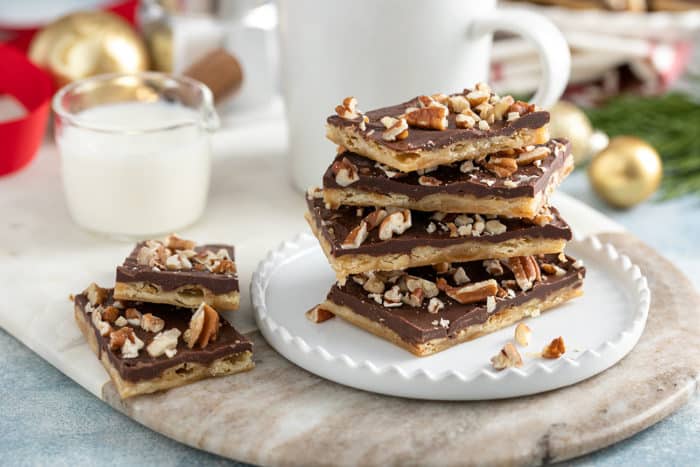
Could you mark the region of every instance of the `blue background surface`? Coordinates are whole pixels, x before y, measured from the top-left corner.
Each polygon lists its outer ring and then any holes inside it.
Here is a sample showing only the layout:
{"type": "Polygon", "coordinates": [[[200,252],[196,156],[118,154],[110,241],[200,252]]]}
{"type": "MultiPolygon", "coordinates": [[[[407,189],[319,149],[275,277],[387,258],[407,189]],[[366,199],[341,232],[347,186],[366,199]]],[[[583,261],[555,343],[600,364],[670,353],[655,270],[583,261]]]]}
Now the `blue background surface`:
{"type": "MultiPolygon", "coordinates": [[[[0,396],[0,465],[35,465],[68,466],[94,464],[107,465],[156,465],[160,466],[221,465],[239,466],[243,465],[177,443],[134,422],[112,409],[51,366],[4,331],[0,331],[0,396]]],[[[700,232],[700,198],[686,198],[661,204],[648,203],[626,212],[611,211],[592,195],[583,172],[576,172],[565,184],[563,190],[604,211],[677,264],[691,278],[697,289],[700,285],[700,243],[696,237],[700,232]]],[[[678,412],[643,432],[611,447],[571,462],[575,466],[685,466],[700,465],[700,398],[696,397],[678,412]]]]}

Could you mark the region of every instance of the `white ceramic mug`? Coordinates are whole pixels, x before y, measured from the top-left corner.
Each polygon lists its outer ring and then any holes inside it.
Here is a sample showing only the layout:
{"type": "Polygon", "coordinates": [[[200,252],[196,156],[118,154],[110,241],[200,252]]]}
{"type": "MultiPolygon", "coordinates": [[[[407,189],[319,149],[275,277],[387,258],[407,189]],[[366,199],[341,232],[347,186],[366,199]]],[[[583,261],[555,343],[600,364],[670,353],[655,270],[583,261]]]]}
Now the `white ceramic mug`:
{"type": "Polygon", "coordinates": [[[532,101],[544,107],[551,105],[561,96],[569,76],[570,54],[563,36],[550,21],[532,12],[512,9],[497,9],[495,0],[279,0],[283,92],[287,107],[292,179],[300,190],[320,183],[321,175],[334,156],[335,148],[325,137],[325,119],[345,96],[352,95],[358,99],[358,108],[365,110],[404,101],[421,94],[456,92],[488,79],[491,39],[494,30],[510,31],[530,39],[539,49],[543,70],[543,80],[532,101]]]}

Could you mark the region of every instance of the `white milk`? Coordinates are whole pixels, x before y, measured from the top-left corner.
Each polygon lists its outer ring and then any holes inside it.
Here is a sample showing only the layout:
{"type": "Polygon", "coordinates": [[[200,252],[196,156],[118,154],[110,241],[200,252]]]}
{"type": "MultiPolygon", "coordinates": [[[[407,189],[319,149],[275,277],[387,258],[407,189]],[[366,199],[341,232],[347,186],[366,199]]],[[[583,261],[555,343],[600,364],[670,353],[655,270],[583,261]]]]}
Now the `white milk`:
{"type": "Polygon", "coordinates": [[[58,132],[57,139],[61,152],[63,181],[69,209],[75,221],[86,229],[111,235],[146,236],[171,232],[193,223],[202,214],[208,193],[210,173],[210,154],[209,133],[200,125],[201,117],[198,112],[181,105],[162,102],[124,102],[90,108],[78,114],[77,118],[90,128],[82,128],[66,122],[58,132]],[[179,124],[186,124],[169,130],[157,130],[179,124]]]}

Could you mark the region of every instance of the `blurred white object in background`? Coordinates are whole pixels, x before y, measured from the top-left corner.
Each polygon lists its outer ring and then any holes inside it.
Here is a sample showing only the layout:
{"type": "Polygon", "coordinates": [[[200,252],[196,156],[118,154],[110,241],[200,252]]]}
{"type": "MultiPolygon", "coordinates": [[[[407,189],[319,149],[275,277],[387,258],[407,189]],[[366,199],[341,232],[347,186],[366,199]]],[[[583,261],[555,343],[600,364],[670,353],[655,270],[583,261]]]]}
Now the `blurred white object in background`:
{"type": "Polygon", "coordinates": [[[224,2],[215,0],[185,0],[174,2],[168,1],[144,0],[140,13],[142,26],[150,44],[152,53],[167,55],[164,60],[154,59],[155,64],[164,63],[160,70],[181,73],[215,50],[222,48],[238,60],[243,70],[243,83],[235,95],[219,103],[223,113],[254,113],[272,104],[279,93],[277,39],[277,9],[273,2],[260,0],[241,0],[224,2]]]}
{"type": "Polygon", "coordinates": [[[248,110],[270,105],[275,96],[279,94],[279,76],[278,29],[277,7],[272,3],[266,3],[250,10],[238,21],[228,23],[224,47],[236,56],[241,64],[244,72],[244,77],[242,86],[235,98],[228,101],[225,110],[248,110]]]}
{"type": "Polygon", "coordinates": [[[25,108],[14,96],[8,95],[0,95],[0,123],[23,118],[27,113],[25,108]]]}
{"type": "MultiPolygon", "coordinates": [[[[620,93],[630,83],[622,82],[634,80],[636,91],[645,94],[653,94],[663,92],[681,76],[689,63],[692,41],[697,39],[700,28],[700,11],[635,13],[594,10],[573,10],[561,7],[550,7],[523,3],[503,2],[507,5],[523,7],[544,15],[554,22],[563,32],[572,52],[571,76],[569,90],[579,103],[589,103],[606,96],[620,93]]],[[[512,37],[501,37],[494,41],[492,75],[492,80],[497,89],[523,93],[533,92],[541,76],[537,63],[536,50],[520,38],[512,37]]]]}
{"type": "Polygon", "coordinates": [[[325,119],[345,96],[354,95],[359,101],[358,107],[363,110],[404,101],[418,95],[437,92],[455,92],[488,78],[492,33],[497,30],[506,30],[526,37],[537,46],[544,72],[534,101],[545,107],[555,103],[567,83],[569,68],[569,50],[559,31],[543,17],[527,11],[496,9],[496,0],[482,0],[476,9],[474,3],[462,0],[388,0],[384,1],[364,0],[281,0],[280,5],[280,26],[283,88],[289,128],[292,177],[297,188],[302,190],[319,183],[323,171],[335,153],[333,145],[323,139],[325,119]]]}

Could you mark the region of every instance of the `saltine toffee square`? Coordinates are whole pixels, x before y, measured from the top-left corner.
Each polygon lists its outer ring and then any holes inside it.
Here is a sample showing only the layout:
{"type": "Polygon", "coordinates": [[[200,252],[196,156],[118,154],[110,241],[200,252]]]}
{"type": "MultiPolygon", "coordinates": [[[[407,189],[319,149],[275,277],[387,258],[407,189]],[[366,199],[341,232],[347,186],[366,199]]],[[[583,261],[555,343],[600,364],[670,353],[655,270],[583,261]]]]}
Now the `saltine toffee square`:
{"type": "Polygon", "coordinates": [[[472,160],[501,151],[546,143],[549,139],[548,129],[549,113],[539,109],[535,105],[515,100],[512,96],[497,96],[485,83],[479,83],[472,89],[449,95],[440,94],[419,96],[403,103],[362,113],[354,96],[346,98],[336,109],[336,114],[327,118],[326,137],[345,149],[403,172],[410,172],[466,160],[472,160]]]}
{"type": "Polygon", "coordinates": [[[209,377],[229,375],[249,370],[254,367],[252,342],[237,331],[211,307],[204,302],[195,310],[168,305],[118,300],[114,298],[113,290],[91,284],[86,290],[74,297],[74,316],[78,326],[91,348],[107,371],[119,394],[123,398],[160,391],[184,385],[209,377]]]}
{"type": "Polygon", "coordinates": [[[344,285],[336,284],[331,288],[325,301],[317,307],[324,313],[316,313],[316,317],[322,316],[327,319],[334,315],[419,356],[427,356],[500,329],[541,313],[582,294],[585,269],[580,261],[562,254],[550,254],[505,259],[434,265],[402,271],[374,272],[350,276],[344,285]]]}
{"type": "Polygon", "coordinates": [[[219,310],[238,310],[240,300],[238,276],[233,246],[220,244],[197,245],[195,241],[183,239],[173,233],[162,240],[149,240],[138,243],[122,265],[117,267],[114,295],[116,299],[166,304],[195,309],[203,302],[219,310]]]}

